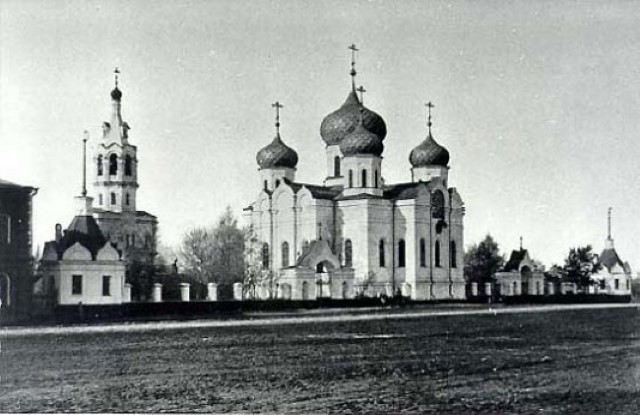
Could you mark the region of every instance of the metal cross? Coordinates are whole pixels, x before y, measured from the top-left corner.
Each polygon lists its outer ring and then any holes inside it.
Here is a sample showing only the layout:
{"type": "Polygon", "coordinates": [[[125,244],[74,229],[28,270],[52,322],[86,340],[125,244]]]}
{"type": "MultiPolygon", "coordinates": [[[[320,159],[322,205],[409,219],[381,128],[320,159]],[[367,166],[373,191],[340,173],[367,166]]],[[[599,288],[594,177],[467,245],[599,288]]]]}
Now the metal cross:
{"type": "Polygon", "coordinates": [[[363,95],[366,91],[366,90],[362,85],[356,89],[358,90],[356,91],[360,92],[360,100],[362,104],[364,104],[363,95]]]}
{"type": "Polygon", "coordinates": [[[276,112],[276,124],[277,133],[279,134],[280,121],[279,113],[281,108],[283,108],[283,105],[278,101],[272,104],[272,107],[275,108],[276,112]]]}
{"type": "Polygon", "coordinates": [[[355,90],[355,78],[356,74],[355,65],[355,53],[360,50],[354,45],[356,44],[353,44],[348,47],[352,52],[351,69],[350,74],[352,77],[352,85],[355,90]]]}
{"type": "Polygon", "coordinates": [[[611,217],[612,209],[610,206],[608,209],[608,216],[607,220],[608,228],[608,239],[611,239],[611,217]]]}
{"type": "Polygon", "coordinates": [[[523,238],[524,237],[520,236],[520,251],[524,250],[523,249],[523,238]]]}
{"type": "Polygon", "coordinates": [[[118,67],[115,67],[114,71],[115,77],[115,86],[118,87],[118,76],[120,73],[120,71],[118,67]]]}
{"type": "Polygon", "coordinates": [[[428,108],[428,123],[429,133],[431,133],[431,128],[432,124],[431,119],[432,115],[431,113],[431,109],[435,107],[432,103],[431,101],[424,105],[428,108]]]}

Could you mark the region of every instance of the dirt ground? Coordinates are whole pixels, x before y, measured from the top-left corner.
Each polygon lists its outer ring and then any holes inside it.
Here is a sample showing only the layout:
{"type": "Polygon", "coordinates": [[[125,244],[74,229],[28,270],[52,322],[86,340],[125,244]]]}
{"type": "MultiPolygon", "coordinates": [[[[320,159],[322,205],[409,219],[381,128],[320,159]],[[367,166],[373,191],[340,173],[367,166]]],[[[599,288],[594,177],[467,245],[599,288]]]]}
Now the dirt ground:
{"type": "Polygon", "coordinates": [[[234,327],[174,327],[164,330],[30,334],[17,336],[0,335],[0,412],[324,412],[350,413],[366,411],[432,413],[565,413],[640,414],[640,313],[636,307],[509,314],[435,316],[343,321],[307,321],[296,324],[250,324],[234,327]]]}

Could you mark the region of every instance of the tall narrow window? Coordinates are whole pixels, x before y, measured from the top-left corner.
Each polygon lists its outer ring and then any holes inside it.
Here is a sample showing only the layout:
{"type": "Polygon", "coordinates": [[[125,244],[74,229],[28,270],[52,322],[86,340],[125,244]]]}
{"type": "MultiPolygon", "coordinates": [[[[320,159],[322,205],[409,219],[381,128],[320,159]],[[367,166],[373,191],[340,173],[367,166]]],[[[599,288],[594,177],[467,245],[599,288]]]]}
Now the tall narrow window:
{"type": "Polygon", "coordinates": [[[366,188],[367,186],[367,170],[365,169],[363,169],[361,175],[362,176],[361,179],[362,179],[361,181],[362,187],[366,188]]]}
{"type": "Polygon", "coordinates": [[[269,246],[267,243],[263,243],[262,250],[262,265],[263,269],[268,269],[269,267],[269,246]]]}
{"type": "Polygon", "coordinates": [[[102,176],[103,174],[103,156],[101,155],[99,155],[97,159],[97,174],[98,176],[102,176]]]}
{"type": "Polygon", "coordinates": [[[82,275],[73,275],[72,278],[72,295],[82,295],[82,275]]]}
{"type": "Polygon", "coordinates": [[[117,173],[117,155],[112,153],[109,159],[109,174],[112,175],[116,175],[117,173]]]}
{"type": "Polygon", "coordinates": [[[111,199],[111,204],[114,205],[116,204],[116,195],[113,191],[110,195],[111,199]]]}
{"type": "Polygon", "coordinates": [[[103,205],[103,195],[101,194],[99,194],[99,205],[103,205]]]}
{"type": "Polygon", "coordinates": [[[9,215],[4,214],[0,214],[0,244],[9,244],[11,241],[11,219],[9,215]]]}
{"type": "Polygon", "coordinates": [[[456,268],[457,266],[457,249],[455,241],[450,241],[450,264],[451,268],[456,268]]]}
{"type": "Polygon", "coordinates": [[[335,156],[334,159],[334,176],[337,177],[341,175],[340,162],[340,158],[339,156],[335,156]]]}
{"type": "Polygon", "coordinates": [[[381,267],[385,267],[385,246],[384,241],[382,238],[379,242],[379,266],[381,267]]]}
{"type": "Polygon", "coordinates": [[[436,241],[435,244],[435,266],[437,267],[441,267],[440,254],[440,241],[436,241]]]}
{"type": "Polygon", "coordinates": [[[102,296],[109,296],[111,295],[110,290],[111,292],[110,288],[111,284],[110,283],[111,277],[109,276],[103,276],[102,281],[102,296]]]}
{"type": "Polygon", "coordinates": [[[126,155],[125,157],[125,161],[124,170],[125,176],[131,176],[132,174],[132,158],[130,155],[126,155]]]}
{"type": "Polygon", "coordinates": [[[345,266],[348,267],[352,267],[353,263],[353,254],[352,241],[348,238],[345,242],[345,253],[344,251],[345,257],[345,266]]]}
{"type": "Polygon", "coordinates": [[[125,197],[126,203],[126,205],[129,206],[130,204],[130,194],[128,193],[127,192],[125,197]]]}
{"type": "Polygon", "coordinates": [[[438,219],[444,219],[444,196],[441,190],[437,190],[431,194],[431,207],[432,217],[438,219]]]}
{"type": "Polygon", "coordinates": [[[353,187],[353,171],[351,170],[349,170],[348,176],[348,187],[351,188],[353,187]]]}
{"type": "Polygon", "coordinates": [[[263,185],[264,190],[267,190],[268,188],[268,181],[266,180],[264,180],[263,185]]]}
{"type": "Polygon", "coordinates": [[[398,267],[402,268],[405,267],[406,260],[405,255],[405,243],[404,239],[400,239],[398,243],[398,267]]]}
{"type": "Polygon", "coordinates": [[[281,251],[282,257],[282,267],[288,267],[289,265],[289,245],[286,241],[282,243],[282,249],[281,247],[282,253],[281,251]]]}
{"type": "Polygon", "coordinates": [[[419,248],[420,266],[422,267],[426,267],[426,248],[425,239],[421,237],[419,244],[419,248]]]}
{"type": "Polygon", "coordinates": [[[379,187],[379,179],[378,172],[376,169],[374,172],[374,187],[377,188],[379,187]]]}

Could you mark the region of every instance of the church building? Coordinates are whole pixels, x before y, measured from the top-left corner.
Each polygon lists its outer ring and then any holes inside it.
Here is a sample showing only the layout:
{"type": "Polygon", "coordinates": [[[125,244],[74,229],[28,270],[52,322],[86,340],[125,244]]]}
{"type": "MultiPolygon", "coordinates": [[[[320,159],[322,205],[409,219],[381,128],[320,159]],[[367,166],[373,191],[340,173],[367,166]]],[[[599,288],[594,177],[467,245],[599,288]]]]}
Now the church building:
{"type": "MultiPolygon", "coordinates": [[[[107,304],[119,304],[123,302],[123,297],[130,297],[130,288],[125,286],[125,264],[122,260],[121,254],[112,243],[105,238],[93,216],[92,197],[87,196],[86,183],[86,163],[83,157],[83,187],[81,195],[76,198],[76,214],[67,229],[63,231],[60,224],[56,224],[55,239],[45,244],[41,261],[40,273],[41,277],[34,288],[35,295],[46,302],[42,304],[47,308],[56,305],[82,304],[86,305],[107,304]]],[[[83,141],[83,155],[86,155],[86,147],[87,135],[83,141]]]]}
{"type": "Polygon", "coordinates": [[[149,213],[137,210],[136,202],[138,186],[138,162],[137,147],[129,142],[129,125],[121,117],[122,93],[118,86],[118,68],[115,72],[115,87],[110,93],[112,109],[110,121],[102,124],[102,138],[98,144],[93,157],[94,193],[97,200],[97,206],[93,211],[93,215],[105,237],[116,245],[117,249],[121,251],[128,262],[137,261],[152,265],[157,252],[157,218],[149,213]]]}
{"type": "Polygon", "coordinates": [[[263,268],[254,290],[259,298],[306,299],[329,298],[355,298],[359,296],[402,295],[418,300],[461,299],[465,298],[465,284],[463,274],[463,225],[464,209],[461,197],[448,183],[449,152],[434,140],[431,130],[431,104],[426,138],[409,153],[411,182],[385,184],[382,161],[387,129],[384,118],[364,106],[355,86],[355,64],[353,55],[357,49],[352,44],[351,87],[344,104],[321,120],[320,132],[325,148],[327,173],[322,185],[296,182],[297,153],[285,144],[280,134],[279,112],[281,105],[276,102],[276,135],[272,142],[258,152],[256,158],[259,169],[259,191],[257,199],[244,211],[254,233],[255,247],[249,250],[250,260],[263,268]]]}
{"type": "Polygon", "coordinates": [[[614,241],[611,235],[611,208],[609,208],[607,217],[608,221],[608,230],[607,237],[605,241],[605,247],[599,256],[598,261],[601,265],[600,270],[592,276],[595,283],[594,287],[594,291],[601,294],[622,295],[631,295],[632,272],[629,263],[621,259],[614,246],[614,241]]]}

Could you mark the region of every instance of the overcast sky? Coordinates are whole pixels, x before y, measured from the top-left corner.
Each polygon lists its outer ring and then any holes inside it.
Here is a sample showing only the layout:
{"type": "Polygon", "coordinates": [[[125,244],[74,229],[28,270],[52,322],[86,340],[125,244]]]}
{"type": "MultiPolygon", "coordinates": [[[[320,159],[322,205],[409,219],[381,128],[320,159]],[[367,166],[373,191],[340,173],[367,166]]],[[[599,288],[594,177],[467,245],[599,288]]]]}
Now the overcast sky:
{"type": "Polygon", "coordinates": [[[326,175],[324,144],[319,135],[321,119],[341,105],[349,91],[349,43],[359,46],[357,83],[366,86],[365,104],[385,118],[388,128],[382,172],[387,184],[410,181],[409,153],[426,135],[425,101],[435,102],[433,136],[450,151],[450,185],[457,188],[466,204],[465,237],[467,246],[491,232],[505,253],[517,248],[520,235],[532,256],[547,263],[561,262],[570,247],[590,243],[600,252],[606,237],[606,210],[613,206],[613,231],[618,253],[637,270],[640,266],[640,162],[640,5],[633,1],[238,1],[58,1],[0,0],[0,178],[40,188],[34,200],[34,242],[39,245],[53,237],[55,223],[68,224],[74,213],[73,197],[81,191],[81,142],[83,130],[89,129],[93,146],[101,139],[101,123],[109,118],[114,66],[120,67],[124,119],[131,125],[130,142],[138,146],[139,176],[138,207],[159,217],[161,242],[174,246],[189,227],[213,223],[228,204],[237,214],[255,198],[259,185],[255,153],[274,138],[272,101],[282,101],[282,138],[299,153],[297,181],[320,183],[326,175]]]}

